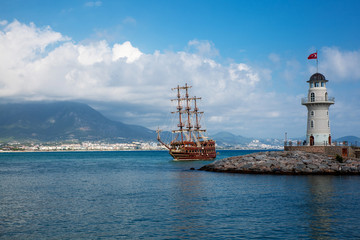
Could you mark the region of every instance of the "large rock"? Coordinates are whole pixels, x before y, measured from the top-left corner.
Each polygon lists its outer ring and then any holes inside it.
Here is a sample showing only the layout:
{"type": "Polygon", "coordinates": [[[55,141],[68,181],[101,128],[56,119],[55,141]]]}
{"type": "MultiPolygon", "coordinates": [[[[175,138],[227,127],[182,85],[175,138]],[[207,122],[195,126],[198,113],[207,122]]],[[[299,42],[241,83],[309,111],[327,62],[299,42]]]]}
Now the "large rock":
{"type": "Polygon", "coordinates": [[[360,174],[360,159],[356,158],[346,158],[341,162],[337,161],[335,157],[331,157],[323,154],[311,153],[296,151],[273,151],[271,152],[263,152],[229,158],[218,160],[199,169],[199,170],[220,172],[247,173],[280,174],[333,174],[338,175],[345,174],[360,174]]]}

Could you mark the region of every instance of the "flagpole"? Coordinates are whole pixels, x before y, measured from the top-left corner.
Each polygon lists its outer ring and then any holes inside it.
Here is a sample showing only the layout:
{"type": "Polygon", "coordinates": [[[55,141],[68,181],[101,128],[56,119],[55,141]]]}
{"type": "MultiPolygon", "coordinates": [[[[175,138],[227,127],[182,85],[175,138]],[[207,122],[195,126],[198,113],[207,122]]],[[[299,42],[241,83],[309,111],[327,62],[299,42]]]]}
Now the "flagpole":
{"type": "Polygon", "coordinates": [[[318,72],[318,62],[317,49],[316,52],[316,56],[317,70],[317,74],[318,72]]]}

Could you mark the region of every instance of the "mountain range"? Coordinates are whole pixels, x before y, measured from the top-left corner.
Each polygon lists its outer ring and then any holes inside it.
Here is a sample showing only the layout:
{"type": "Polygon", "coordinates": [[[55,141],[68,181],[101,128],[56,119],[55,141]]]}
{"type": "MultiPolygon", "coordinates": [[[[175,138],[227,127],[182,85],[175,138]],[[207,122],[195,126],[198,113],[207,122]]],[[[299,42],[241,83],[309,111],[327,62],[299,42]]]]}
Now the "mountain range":
{"type": "Polygon", "coordinates": [[[155,131],[149,129],[138,125],[130,125],[115,121],[110,120],[97,111],[85,104],[74,102],[32,102],[30,103],[16,103],[0,104],[0,141],[9,141],[13,140],[20,141],[34,141],[47,142],[75,140],[84,141],[100,141],[102,140],[112,142],[127,142],[133,140],[141,140],[148,141],[157,139],[155,131]]]}
{"type": "MultiPolygon", "coordinates": [[[[113,121],[107,118],[97,111],[86,104],[75,102],[28,102],[24,103],[14,103],[0,104],[0,142],[8,142],[13,141],[26,142],[30,141],[47,142],[84,141],[128,142],[135,141],[156,141],[156,132],[143,126],[126,124],[118,121],[113,121]]],[[[274,139],[257,139],[245,137],[227,132],[220,132],[211,136],[211,137],[216,140],[217,146],[226,148],[267,145],[270,146],[282,146],[284,140],[274,139]]],[[[347,141],[351,144],[360,143],[360,138],[353,136],[348,136],[334,140],[340,142],[347,141]]],[[[163,132],[162,135],[169,139],[169,132],[163,132]]]]}
{"type": "Polygon", "coordinates": [[[360,138],[355,136],[344,136],[346,137],[342,137],[335,140],[335,141],[340,143],[345,141],[348,142],[349,145],[354,145],[359,146],[360,144],[360,138]]]}

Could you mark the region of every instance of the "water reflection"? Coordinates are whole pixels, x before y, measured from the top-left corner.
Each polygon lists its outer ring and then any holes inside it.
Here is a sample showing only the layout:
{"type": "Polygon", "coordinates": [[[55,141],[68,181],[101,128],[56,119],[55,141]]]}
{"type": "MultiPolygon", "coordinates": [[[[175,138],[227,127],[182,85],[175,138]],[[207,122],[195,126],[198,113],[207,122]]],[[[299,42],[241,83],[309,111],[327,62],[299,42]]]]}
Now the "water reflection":
{"type": "Polygon", "coordinates": [[[180,238],[189,238],[199,237],[199,235],[203,235],[205,231],[204,230],[207,226],[205,220],[207,200],[204,193],[204,188],[202,187],[201,174],[195,174],[191,171],[176,172],[176,178],[174,191],[173,196],[173,209],[174,223],[172,227],[176,234],[180,238]]]}
{"type": "Polygon", "coordinates": [[[333,197],[334,193],[333,176],[308,176],[309,191],[310,195],[309,196],[307,205],[308,207],[308,214],[310,231],[310,235],[312,239],[334,239],[332,236],[334,220],[335,216],[334,215],[333,197]]]}

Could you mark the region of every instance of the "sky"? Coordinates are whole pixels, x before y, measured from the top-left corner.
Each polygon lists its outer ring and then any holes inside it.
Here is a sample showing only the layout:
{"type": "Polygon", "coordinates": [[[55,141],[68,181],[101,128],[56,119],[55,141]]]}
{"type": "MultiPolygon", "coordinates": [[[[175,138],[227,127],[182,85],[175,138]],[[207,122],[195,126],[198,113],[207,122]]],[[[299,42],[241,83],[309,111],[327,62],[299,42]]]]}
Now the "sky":
{"type": "Polygon", "coordinates": [[[102,0],[96,1],[68,0],[56,1],[34,0],[0,0],[0,102],[42,101],[76,101],[86,103],[110,119],[130,124],[138,124],[154,130],[158,128],[169,130],[169,112],[174,110],[170,100],[177,95],[170,89],[186,83],[192,86],[189,93],[201,98],[200,107],[205,113],[204,123],[210,135],[223,131],[247,137],[264,138],[283,138],[286,131],[288,138],[297,138],[306,136],[307,108],[301,104],[301,98],[307,97],[309,77],[316,72],[316,60],[306,59],[311,53],[318,52],[318,71],[328,79],[327,89],[330,97],[335,97],[335,103],[329,111],[332,139],[350,135],[360,136],[360,1],[355,0],[339,1],[328,0],[280,1],[259,0],[255,1],[190,1],[184,0],[160,1],[118,1],[102,0]]]}

